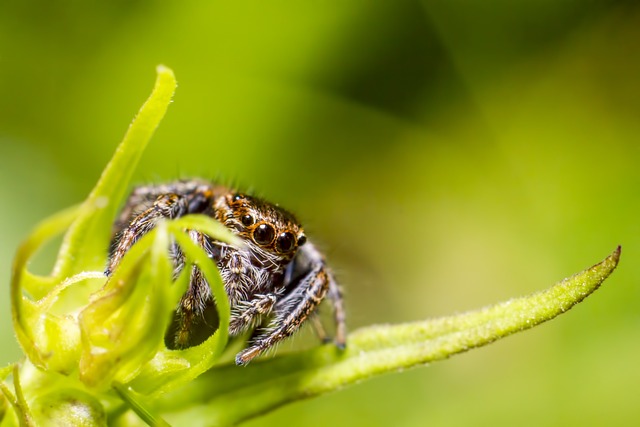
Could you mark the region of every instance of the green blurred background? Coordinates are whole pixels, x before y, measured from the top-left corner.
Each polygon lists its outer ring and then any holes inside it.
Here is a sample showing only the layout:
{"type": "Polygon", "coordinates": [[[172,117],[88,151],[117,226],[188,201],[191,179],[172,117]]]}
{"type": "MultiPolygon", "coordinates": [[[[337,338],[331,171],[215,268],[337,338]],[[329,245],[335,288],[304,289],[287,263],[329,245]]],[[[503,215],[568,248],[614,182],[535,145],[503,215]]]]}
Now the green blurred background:
{"type": "MultiPolygon", "coordinates": [[[[302,219],[309,234],[327,253],[345,289],[350,329],[374,323],[409,321],[464,311],[539,290],[602,259],[619,244],[623,244],[622,264],[603,288],[568,314],[538,328],[432,366],[374,379],[339,392],[286,407],[245,425],[303,425],[310,426],[627,425],[639,420],[640,237],[638,188],[640,180],[640,6],[637,1],[576,0],[336,1],[35,1],[3,0],[0,4],[0,274],[6,286],[0,304],[0,364],[11,362],[20,355],[11,330],[8,297],[9,268],[15,248],[39,219],[81,200],[90,190],[153,83],[156,63],[173,67],[179,82],[176,98],[134,176],[143,183],[189,176],[221,177],[290,208],[302,219]]],[[[309,343],[303,336],[281,351],[309,343]]]]}

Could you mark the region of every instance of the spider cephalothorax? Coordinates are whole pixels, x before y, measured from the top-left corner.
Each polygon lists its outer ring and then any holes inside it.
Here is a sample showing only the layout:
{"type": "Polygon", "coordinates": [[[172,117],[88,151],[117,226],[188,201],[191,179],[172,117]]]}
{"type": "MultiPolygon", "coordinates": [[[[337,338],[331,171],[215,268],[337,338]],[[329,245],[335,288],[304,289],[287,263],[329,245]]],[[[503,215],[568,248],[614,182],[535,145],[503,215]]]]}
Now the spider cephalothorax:
{"type": "MultiPolygon", "coordinates": [[[[247,348],[237,354],[236,364],[245,364],[264,351],[294,333],[328,295],[333,302],[336,325],[336,343],[343,347],[345,338],[344,315],[340,291],[325,263],[324,258],[307,239],[302,228],[293,215],[281,208],[258,198],[235,192],[226,187],[201,180],[193,180],[148,187],[138,187],[132,192],[114,228],[114,243],[106,274],[110,275],[133,244],[163,218],[175,218],[194,213],[204,214],[215,218],[244,240],[244,246],[238,247],[214,240],[208,236],[193,230],[188,231],[192,240],[201,246],[216,263],[220,271],[231,306],[231,314],[229,332],[232,336],[256,328],[247,348]]],[[[176,310],[176,316],[165,341],[169,348],[184,348],[200,344],[217,328],[214,305],[209,286],[197,266],[192,268],[189,287],[176,310]]],[[[184,257],[177,246],[172,252],[176,275],[184,268],[184,257]]]]}

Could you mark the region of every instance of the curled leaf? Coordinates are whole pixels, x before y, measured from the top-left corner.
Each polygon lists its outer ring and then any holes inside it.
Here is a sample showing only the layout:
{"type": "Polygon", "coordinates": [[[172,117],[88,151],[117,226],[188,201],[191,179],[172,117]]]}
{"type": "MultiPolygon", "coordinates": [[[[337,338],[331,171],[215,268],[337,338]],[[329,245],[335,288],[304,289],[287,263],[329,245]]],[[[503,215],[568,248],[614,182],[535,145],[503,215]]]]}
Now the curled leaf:
{"type": "Polygon", "coordinates": [[[169,291],[172,284],[172,269],[167,256],[169,249],[169,236],[165,225],[161,223],[151,232],[145,235],[133,246],[104,287],[92,296],[92,300],[82,312],[79,319],[82,335],[82,354],[80,360],[80,379],[89,386],[109,385],[114,379],[123,382],[130,381],[147,361],[151,359],[160,346],[170,310],[169,291]]]}
{"type": "Polygon", "coordinates": [[[154,90],[138,114],[92,192],[82,205],[68,209],[42,222],[18,249],[12,268],[11,295],[13,324],[19,342],[27,357],[38,367],[68,374],[77,368],[80,351],[80,329],[77,323],[77,313],[86,303],[87,292],[67,292],[67,287],[80,281],[70,281],[68,277],[79,277],[83,274],[82,280],[93,280],[90,289],[97,289],[105,280],[84,272],[88,270],[101,270],[104,266],[113,217],[123,198],[135,166],[153,133],[164,115],[176,86],[173,71],[160,65],[154,90]],[[27,271],[27,264],[37,250],[48,240],[67,230],[51,276],[37,276],[27,271]],[[65,303],[62,308],[54,306],[65,295],[65,303]]]}
{"type": "Polygon", "coordinates": [[[195,244],[183,230],[188,229],[196,229],[218,240],[232,242],[238,239],[219,223],[211,218],[198,215],[183,217],[178,220],[167,222],[174,238],[185,254],[203,273],[212,291],[219,317],[219,326],[215,333],[200,345],[182,350],[160,349],[152,360],[144,366],[141,372],[130,384],[136,391],[146,394],[159,394],[173,389],[194,379],[209,369],[217,362],[227,343],[230,312],[228,299],[222,280],[215,264],[208,256],[201,247],[195,244]]]}
{"type": "Polygon", "coordinates": [[[177,86],[172,69],[158,65],[156,81],[152,93],[140,109],[112,158],[104,170],[99,180],[84,203],[86,208],[74,222],[64,238],[53,273],[53,277],[62,278],[70,276],[79,271],[104,268],[104,257],[109,245],[112,222],[128,188],[129,182],[137,164],[153,134],[164,116],[177,86]]]}
{"type": "Polygon", "coordinates": [[[13,324],[18,341],[26,355],[37,366],[60,372],[68,372],[72,370],[78,349],[79,339],[79,329],[62,316],[53,313],[49,310],[52,304],[51,300],[57,298],[58,292],[47,299],[47,293],[55,291],[56,283],[55,278],[32,275],[27,269],[28,262],[38,249],[49,240],[64,231],[80,214],[82,207],[73,207],[59,213],[41,222],[18,249],[12,268],[11,291],[11,303],[13,324]],[[57,335],[57,332],[68,332],[63,335],[57,335]]]}

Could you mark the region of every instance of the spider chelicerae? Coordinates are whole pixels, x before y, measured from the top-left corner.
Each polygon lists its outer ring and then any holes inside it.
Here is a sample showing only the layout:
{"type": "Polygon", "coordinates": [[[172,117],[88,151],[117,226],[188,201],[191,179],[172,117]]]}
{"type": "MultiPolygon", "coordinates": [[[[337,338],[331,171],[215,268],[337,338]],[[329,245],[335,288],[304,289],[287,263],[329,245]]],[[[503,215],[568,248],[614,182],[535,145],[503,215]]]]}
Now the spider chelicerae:
{"type": "MultiPolygon", "coordinates": [[[[281,208],[264,200],[237,192],[227,187],[203,180],[187,180],[160,185],[138,187],[133,190],[114,226],[114,237],[106,274],[110,276],[125,254],[140,237],[154,228],[160,219],[172,219],[195,213],[207,215],[218,220],[245,242],[244,248],[217,241],[195,230],[188,230],[191,239],[205,250],[209,257],[215,261],[220,272],[231,307],[229,332],[232,337],[253,330],[252,336],[246,348],[236,355],[236,364],[244,365],[263,352],[296,332],[302,323],[311,318],[320,336],[327,339],[316,314],[317,307],[327,297],[331,300],[336,324],[335,343],[342,348],[345,344],[345,319],[341,293],[322,255],[306,237],[302,228],[293,215],[281,208]]],[[[210,288],[200,270],[194,266],[191,271],[188,289],[181,299],[165,337],[165,343],[169,349],[181,349],[201,344],[218,328],[218,318],[210,288]]],[[[171,254],[176,276],[184,268],[185,260],[180,248],[174,245],[171,254]]]]}

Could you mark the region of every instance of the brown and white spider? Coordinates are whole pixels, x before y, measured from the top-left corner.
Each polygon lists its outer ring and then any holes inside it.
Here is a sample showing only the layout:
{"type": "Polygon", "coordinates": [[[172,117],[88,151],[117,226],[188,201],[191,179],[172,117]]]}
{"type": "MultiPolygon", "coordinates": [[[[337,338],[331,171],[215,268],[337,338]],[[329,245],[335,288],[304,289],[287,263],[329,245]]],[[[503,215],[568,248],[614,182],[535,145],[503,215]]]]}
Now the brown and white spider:
{"type": "MultiPolygon", "coordinates": [[[[345,319],[341,293],[320,252],[307,240],[303,230],[294,216],[285,210],[261,199],[236,192],[227,187],[203,180],[188,180],[153,186],[141,186],[134,189],[114,226],[114,238],[106,275],[110,276],[125,254],[140,237],[155,227],[159,220],[165,218],[172,219],[195,213],[208,215],[221,222],[246,243],[242,248],[215,240],[197,231],[188,230],[192,240],[201,246],[216,263],[222,277],[231,308],[229,334],[235,336],[249,330],[254,331],[247,347],[236,355],[236,364],[244,365],[263,352],[294,333],[307,318],[315,316],[315,310],[327,295],[332,300],[336,325],[335,344],[342,348],[345,344],[345,319]]],[[[188,289],[181,299],[165,339],[168,348],[181,349],[200,344],[217,329],[217,313],[209,286],[198,268],[193,266],[188,289]]],[[[184,268],[185,260],[179,248],[175,244],[171,252],[176,275],[184,268]]],[[[320,335],[324,337],[320,323],[313,322],[320,335]]]]}

